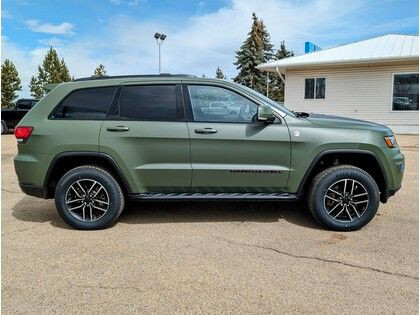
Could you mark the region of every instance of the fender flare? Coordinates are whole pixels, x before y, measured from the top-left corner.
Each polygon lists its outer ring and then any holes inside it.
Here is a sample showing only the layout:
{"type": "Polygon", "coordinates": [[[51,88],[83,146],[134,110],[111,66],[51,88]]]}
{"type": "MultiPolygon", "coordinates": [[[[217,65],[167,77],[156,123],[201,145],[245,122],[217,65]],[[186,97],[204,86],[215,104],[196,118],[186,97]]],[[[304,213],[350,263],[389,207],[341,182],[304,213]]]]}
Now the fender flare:
{"type": "Polygon", "coordinates": [[[304,175],[300,183],[297,191],[298,195],[303,195],[303,189],[305,185],[309,179],[309,176],[317,163],[325,156],[330,154],[341,153],[347,153],[366,154],[374,157],[380,168],[383,177],[385,182],[385,187],[384,196],[381,196],[381,200],[385,200],[383,201],[386,202],[389,196],[389,190],[388,179],[383,164],[377,155],[373,152],[369,150],[361,149],[330,149],[321,152],[315,157],[309,166],[304,175]]]}
{"type": "Polygon", "coordinates": [[[121,169],[115,161],[111,156],[105,153],[89,151],[67,151],[58,154],[53,158],[49,166],[44,179],[43,188],[46,191],[48,187],[47,186],[51,173],[54,168],[56,164],[61,158],[68,157],[76,156],[78,157],[82,156],[87,157],[102,158],[106,160],[112,165],[118,176],[121,180],[124,187],[129,194],[133,193],[132,192],[131,188],[124,174],[121,169]]]}

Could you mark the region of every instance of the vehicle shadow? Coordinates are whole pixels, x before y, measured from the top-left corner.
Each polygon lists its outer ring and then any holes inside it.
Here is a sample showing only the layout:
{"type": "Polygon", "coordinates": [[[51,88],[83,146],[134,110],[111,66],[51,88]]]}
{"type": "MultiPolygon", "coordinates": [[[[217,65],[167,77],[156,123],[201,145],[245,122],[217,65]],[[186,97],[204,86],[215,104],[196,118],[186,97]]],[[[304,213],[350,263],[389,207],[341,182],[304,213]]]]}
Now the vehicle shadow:
{"type": "MultiPolygon", "coordinates": [[[[309,213],[305,204],[301,202],[242,202],[238,201],[232,202],[211,201],[187,202],[162,202],[143,202],[129,203],[117,221],[126,224],[134,224],[177,223],[214,222],[256,222],[265,223],[276,222],[280,220],[284,220],[290,223],[312,229],[323,229],[309,213]]],[[[53,201],[34,202],[34,199],[30,197],[25,197],[16,204],[12,209],[12,216],[18,220],[29,222],[50,222],[53,226],[66,229],[70,229],[70,227],[62,221],[57,212],[53,201]]]]}

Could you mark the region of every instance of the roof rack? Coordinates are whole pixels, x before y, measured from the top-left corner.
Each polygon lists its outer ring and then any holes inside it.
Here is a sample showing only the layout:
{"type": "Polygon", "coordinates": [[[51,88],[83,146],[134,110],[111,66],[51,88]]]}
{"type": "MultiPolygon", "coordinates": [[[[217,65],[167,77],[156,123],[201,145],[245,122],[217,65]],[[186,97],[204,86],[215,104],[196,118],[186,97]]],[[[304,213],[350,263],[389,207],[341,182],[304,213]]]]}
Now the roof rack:
{"type": "Polygon", "coordinates": [[[128,75],[108,76],[100,76],[102,77],[95,76],[78,78],[73,80],[74,81],[85,81],[93,80],[114,79],[121,79],[136,78],[140,78],[161,77],[197,77],[193,75],[183,74],[178,74],[162,73],[160,74],[155,74],[135,75],[128,75]]]}

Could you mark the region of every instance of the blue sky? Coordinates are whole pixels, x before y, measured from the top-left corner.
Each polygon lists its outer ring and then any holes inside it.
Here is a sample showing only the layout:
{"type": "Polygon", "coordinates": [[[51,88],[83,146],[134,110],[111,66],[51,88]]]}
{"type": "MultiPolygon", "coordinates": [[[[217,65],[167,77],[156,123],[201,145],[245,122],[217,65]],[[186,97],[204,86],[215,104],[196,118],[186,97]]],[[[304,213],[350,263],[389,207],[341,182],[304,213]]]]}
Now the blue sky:
{"type": "Polygon", "coordinates": [[[2,0],[2,60],[8,58],[15,62],[22,80],[23,90],[19,96],[29,96],[28,85],[31,75],[36,74],[37,65],[41,63],[46,50],[52,45],[65,60],[72,75],[76,77],[91,75],[98,64],[103,62],[109,75],[157,73],[157,46],[153,38],[154,32],[159,31],[168,35],[162,48],[162,71],[166,72],[213,76],[218,65],[230,79],[237,74],[234,63],[235,50],[239,48],[250,28],[252,11],[263,19],[271,35],[272,42],[277,48],[281,40],[286,40],[286,45],[298,54],[303,53],[304,42],[309,40],[324,48],[390,33],[418,34],[418,1],[400,1],[390,0],[376,1],[358,0],[346,1],[324,0],[293,1],[283,0],[182,0],[177,1],[127,0],[36,0],[2,0]]]}

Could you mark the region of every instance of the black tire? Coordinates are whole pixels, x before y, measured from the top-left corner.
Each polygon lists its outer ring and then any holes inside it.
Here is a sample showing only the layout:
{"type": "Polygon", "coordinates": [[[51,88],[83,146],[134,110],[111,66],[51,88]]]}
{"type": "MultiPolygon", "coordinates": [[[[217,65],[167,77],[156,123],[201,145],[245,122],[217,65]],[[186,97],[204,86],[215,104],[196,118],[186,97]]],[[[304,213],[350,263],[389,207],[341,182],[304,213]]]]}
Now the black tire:
{"type": "Polygon", "coordinates": [[[308,203],[310,211],[317,221],[330,229],[340,231],[353,231],[361,228],[371,221],[378,209],[380,199],[378,186],[374,179],[365,171],[359,168],[348,165],[342,165],[329,168],[323,171],[314,177],[308,196],[308,203]],[[355,183],[357,189],[364,193],[353,194],[356,198],[345,197],[343,193],[352,189],[342,185],[346,185],[348,180],[349,185],[355,183]],[[358,202],[358,198],[366,198],[367,201],[358,202]],[[341,191],[331,189],[337,187],[343,187],[341,191]],[[329,199],[335,199],[340,202],[332,201],[329,199]],[[341,194],[332,193],[334,190],[341,194]],[[330,212],[335,206],[337,209],[330,212]],[[356,206],[360,208],[354,210],[356,206]],[[365,195],[359,197],[356,195],[365,195]],[[329,196],[326,197],[327,191],[329,196]],[[331,202],[331,206],[327,205],[331,202]]]}
{"type": "MultiPolygon", "coordinates": [[[[123,210],[125,202],[123,193],[118,183],[110,173],[103,169],[95,166],[85,165],[73,169],[69,171],[61,178],[56,187],[55,192],[55,202],[58,213],[65,222],[74,228],[84,230],[104,229],[112,225],[117,219],[123,210]],[[99,194],[106,194],[108,204],[106,212],[101,214],[100,210],[97,217],[93,217],[96,220],[92,220],[92,211],[90,214],[90,222],[86,217],[86,220],[77,216],[76,212],[70,211],[67,205],[68,191],[73,190],[70,186],[77,183],[78,180],[83,185],[83,181],[98,182],[97,186],[102,186],[102,190],[99,194]]],[[[83,194],[80,189],[78,198],[83,194]]],[[[85,195],[89,195],[86,190],[85,188],[85,195]]]]}
{"type": "Polygon", "coordinates": [[[8,128],[6,122],[3,120],[1,120],[1,134],[5,134],[8,133],[8,128]]]}

